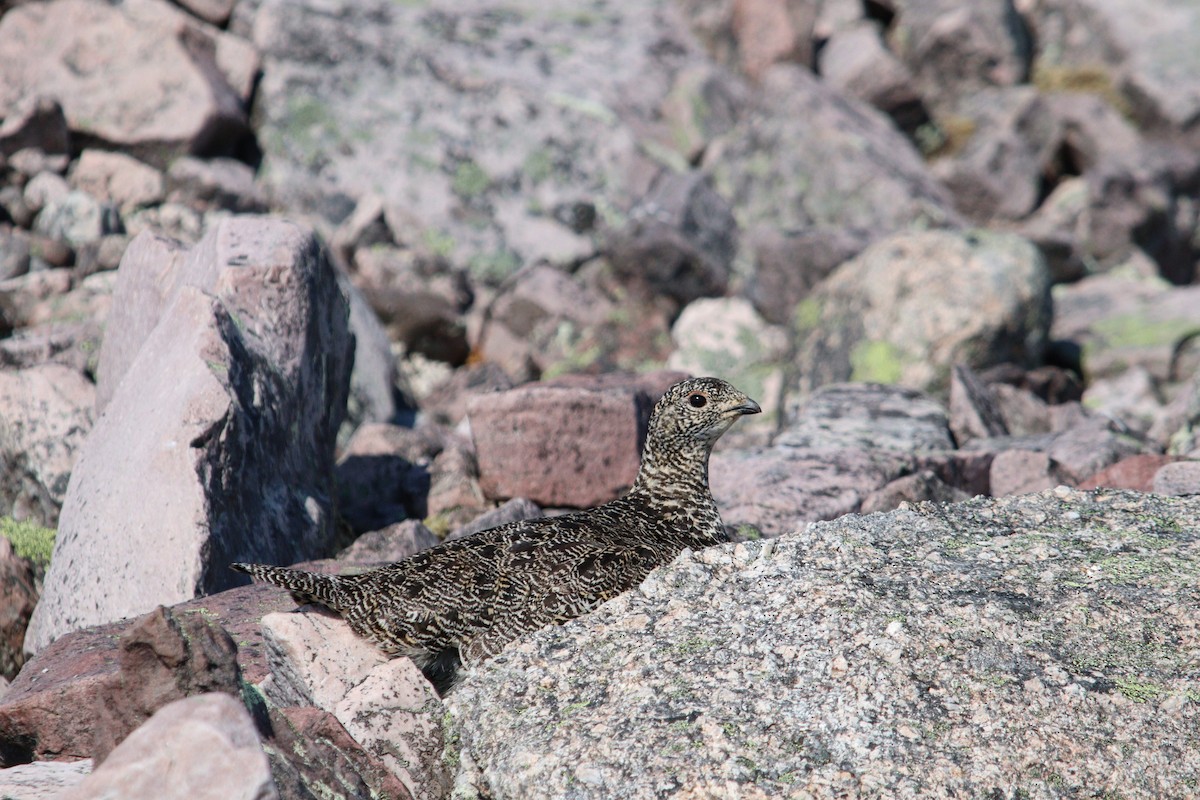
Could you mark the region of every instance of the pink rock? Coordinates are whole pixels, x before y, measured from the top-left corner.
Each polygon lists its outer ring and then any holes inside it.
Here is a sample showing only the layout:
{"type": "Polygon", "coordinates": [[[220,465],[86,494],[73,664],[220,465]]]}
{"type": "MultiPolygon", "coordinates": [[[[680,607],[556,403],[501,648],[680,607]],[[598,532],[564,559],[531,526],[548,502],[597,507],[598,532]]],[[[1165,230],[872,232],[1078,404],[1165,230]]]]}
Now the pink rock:
{"type": "Polygon", "coordinates": [[[94,386],[83,374],[70,367],[57,364],[43,364],[22,370],[0,371],[0,513],[34,521],[46,527],[57,527],[60,510],[79,451],[93,423],[94,386]]]}
{"type": "Polygon", "coordinates": [[[235,217],[218,221],[172,272],[157,260],[124,263],[106,339],[121,358],[101,359],[116,389],[75,464],[43,593],[29,626],[25,647],[31,653],[71,630],[144,613],[158,605],[170,605],[236,585],[240,578],[226,569],[231,560],[290,563],[330,553],[336,535],[330,507],[335,436],[345,408],[351,359],[346,302],[314,233],[297,225],[268,218],[235,217]],[[135,307],[124,299],[145,297],[151,301],[135,307]],[[138,330],[150,330],[142,341],[130,338],[138,330]]]}
{"type": "Polygon", "coordinates": [[[990,487],[993,496],[1016,495],[1037,492],[1071,482],[1052,458],[1046,453],[1014,449],[997,453],[992,462],[990,474],[990,487]]]}
{"type": "Polygon", "coordinates": [[[145,724],[132,733],[112,754],[110,758],[79,784],[61,795],[61,800],[89,800],[100,797],[155,798],[187,800],[277,800],[279,796],[253,720],[241,702],[226,694],[214,693],[179,700],[164,706],[145,724]]]}
{"type": "Polygon", "coordinates": [[[1153,481],[1153,492],[1160,494],[1178,496],[1190,496],[1200,494],[1200,461],[1189,460],[1167,464],[1163,466],[1155,473],[1153,481]]]}
{"type": "Polygon", "coordinates": [[[20,5],[0,19],[0,40],[7,44],[0,53],[0,107],[8,107],[33,95],[51,95],[59,99],[71,130],[131,151],[152,163],[164,164],[172,156],[212,147],[223,138],[231,142],[246,129],[242,98],[221,75],[216,42],[196,25],[186,31],[168,24],[158,6],[171,7],[153,0],[117,6],[95,0],[54,0],[20,5]]]}
{"type": "Polygon", "coordinates": [[[1155,476],[1161,467],[1176,460],[1170,456],[1151,454],[1143,454],[1131,456],[1103,469],[1080,482],[1078,488],[1083,489],[1106,488],[1125,489],[1142,492],[1154,491],[1153,487],[1155,476]]]}
{"type": "Polygon", "coordinates": [[[71,185],[102,201],[111,202],[125,210],[162,201],[164,193],[164,180],[161,172],[133,158],[122,153],[88,149],[83,152],[72,168],[69,176],[71,185]]]}
{"type": "Polygon", "coordinates": [[[579,376],[549,384],[536,384],[472,398],[467,408],[479,466],[480,485],[487,496],[494,499],[527,498],[541,506],[590,507],[616,498],[631,486],[639,467],[642,439],[652,406],[664,388],[649,392],[646,380],[616,377],[596,378],[579,376]]]}

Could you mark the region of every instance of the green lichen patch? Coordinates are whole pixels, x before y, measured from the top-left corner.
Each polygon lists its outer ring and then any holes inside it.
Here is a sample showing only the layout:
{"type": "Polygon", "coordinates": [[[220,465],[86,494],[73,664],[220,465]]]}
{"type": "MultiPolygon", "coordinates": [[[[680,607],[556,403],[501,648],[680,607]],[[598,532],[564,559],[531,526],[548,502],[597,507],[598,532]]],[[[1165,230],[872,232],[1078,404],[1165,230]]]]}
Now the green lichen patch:
{"type": "Polygon", "coordinates": [[[895,384],[901,380],[903,359],[896,346],[886,341],[866,340],[855,345],[850,355],[850,360],[852,369],[851,380],[858,382],[871,382],[885,384],[895,384]]]}

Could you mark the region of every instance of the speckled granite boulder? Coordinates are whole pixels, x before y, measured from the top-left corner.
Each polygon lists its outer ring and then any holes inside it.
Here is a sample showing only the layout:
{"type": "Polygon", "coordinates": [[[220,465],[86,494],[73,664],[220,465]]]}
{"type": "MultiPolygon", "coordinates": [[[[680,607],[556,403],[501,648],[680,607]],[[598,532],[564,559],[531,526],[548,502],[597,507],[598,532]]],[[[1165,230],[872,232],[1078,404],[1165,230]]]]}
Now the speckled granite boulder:
{"type": "Polygon", "coordinates": [[[969,797],[1175,796],[1200,769],[1196,602],[1200,562],[1200,501],[1123,492],[1057,490],[1022,497],[972,501],[949,507],[920,504],[887,514],[850,516],[766,543],[728,545],[684,556],[590,616],[533,635],[473,672],[449,699],[451,735],[458,739],[459,796],[500,798],[804,797],[969,797]]]}

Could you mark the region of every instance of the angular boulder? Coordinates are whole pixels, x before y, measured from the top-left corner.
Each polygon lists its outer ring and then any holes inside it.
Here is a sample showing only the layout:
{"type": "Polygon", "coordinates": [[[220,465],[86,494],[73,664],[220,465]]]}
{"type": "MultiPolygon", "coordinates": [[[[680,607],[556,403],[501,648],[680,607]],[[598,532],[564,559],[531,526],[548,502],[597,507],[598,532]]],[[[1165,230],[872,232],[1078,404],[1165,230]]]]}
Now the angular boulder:
{"type": "Polygon", "coordinates": [[[347,305],[318,241],[310,231],[280,220],[232,217],[221,222],[186,256],[157,241],[131,251],[120,272],[101,380],[112,387],[109,403],[81,452],[66,499],[44,593],[32,620],[25,648],[33,653],[69,630],[119,619],[236,585],[230,561],[292,563],[328,554],[335,536],[332,515],[334,442],[345,408],[353,344],[347,328],[347,305]]]}
{"type": "Polygon", "coordinates": [[[1123,492],[1077,492],[1063,489],[1018,498],[976,499],[947,508],[923,504],[885,514],[845,517],[779,540],[712,547],[653,572],[642,585],[584,617],[530,635],[471,672],[448,700],[450,741],[457,741],[458,783],[496,800],[553,798],[772,797],[1055,797],[1102,793],[1131,797],[1175,796],[1200,767],[1194,693],[1200,674],[1191,646],[1200,634],[1193,604],[1200,553],[1200,501],[1123,492]]]}
{"type": "Polygon", "coordinates": [[[952,366],[961,361],[977,369],[1005,362],[1024,363],[1039,361],[1046,344],[1051,315],[1050,280],[1044,259],[1031,243],[1014,235],[981,231],[964,232],[930,231],[895,235],[876,243],[837,270],[796,309],[795,322],[799,343],[800,391],[806,393],[823,384],[848,380],[893,383],[927,391],[946,391],[952,366]]]}

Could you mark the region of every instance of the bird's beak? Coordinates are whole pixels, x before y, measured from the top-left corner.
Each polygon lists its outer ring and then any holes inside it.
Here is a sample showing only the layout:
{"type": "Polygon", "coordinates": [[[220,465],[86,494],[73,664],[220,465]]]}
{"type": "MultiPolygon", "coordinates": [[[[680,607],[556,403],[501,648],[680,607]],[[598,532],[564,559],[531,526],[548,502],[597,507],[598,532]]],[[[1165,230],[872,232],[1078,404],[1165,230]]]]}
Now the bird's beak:
{"type": "Polygon", "coordinates": [[[758,414],[762,410],[758,403],[747,397],[744,401],[730,410],[739,415],[758,414]]]}

